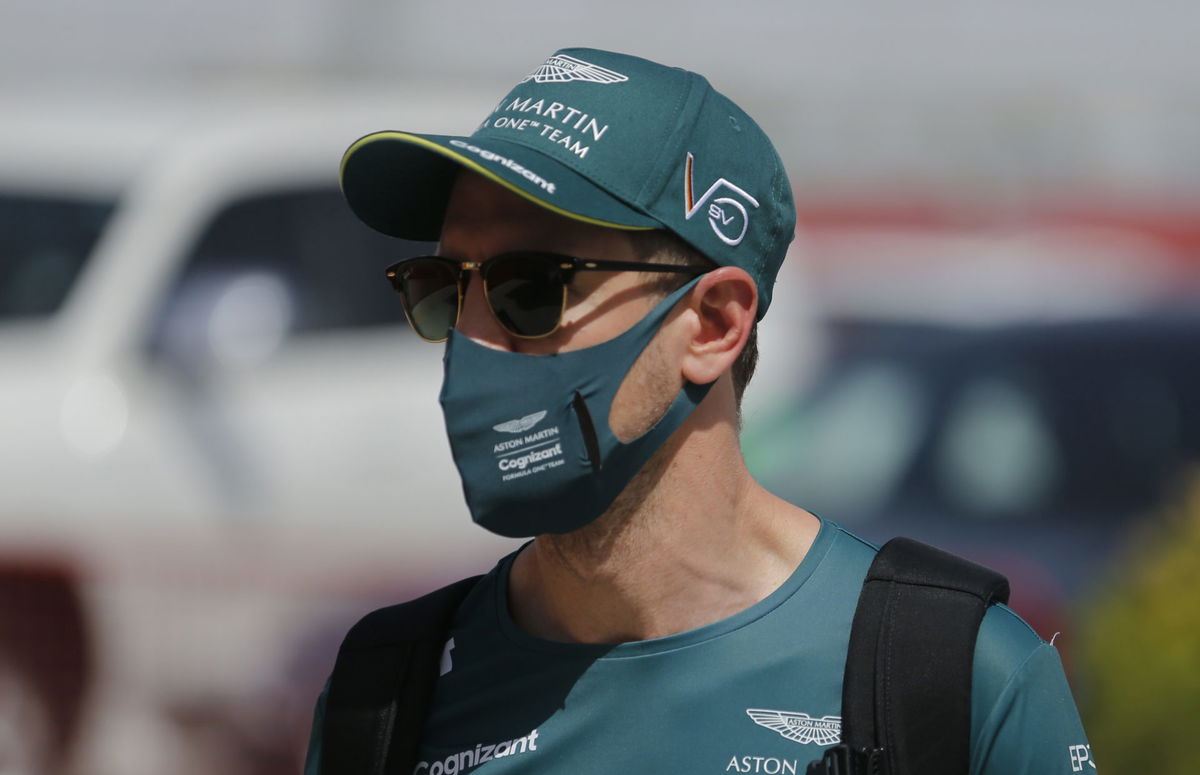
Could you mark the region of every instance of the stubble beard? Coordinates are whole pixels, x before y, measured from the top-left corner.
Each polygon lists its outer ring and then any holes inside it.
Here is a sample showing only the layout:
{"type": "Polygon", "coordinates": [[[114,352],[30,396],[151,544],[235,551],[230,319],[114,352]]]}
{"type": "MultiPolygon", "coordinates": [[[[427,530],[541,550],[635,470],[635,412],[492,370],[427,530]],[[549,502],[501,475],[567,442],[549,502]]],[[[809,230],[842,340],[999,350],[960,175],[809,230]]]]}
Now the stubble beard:
{"type": "MultiPolygon", "coordinates": [[[[633,477],[609,507],[594,521],[570,533],[541,535],[537,540],[546,542],[564,568],[583,580],[593,580],[598,572],[604,575],[621,570],[612,566],[612,559],[617,556],[628,556],[631,549],[650,550],[651,526],[655,520],[666,518],[662,480],[676,454],[678,442],[674,433],[652,456],[633,477]]],[[[682,387],[682,377],[671,373],[661,352],[653,339],[624,380],[613,403],[622,402],[621,412],[611,412],[615,420],[614,431],[620,440],[628,442],[646,432],[665,415],[682,387]]]]}

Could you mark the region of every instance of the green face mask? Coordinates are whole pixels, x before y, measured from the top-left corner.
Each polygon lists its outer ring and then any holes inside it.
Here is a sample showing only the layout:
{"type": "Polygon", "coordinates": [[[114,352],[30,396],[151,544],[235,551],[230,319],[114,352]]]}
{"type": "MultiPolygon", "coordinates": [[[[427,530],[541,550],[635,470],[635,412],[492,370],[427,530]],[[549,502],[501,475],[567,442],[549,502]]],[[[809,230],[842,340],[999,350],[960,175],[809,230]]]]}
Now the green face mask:
{"type": "Polygon", "coordinates": [[[587,525],[603,513],[650,458],[697,407],[712,385],[686,384],[656,425],[631,442],[620,442],[609,427],[610,406],[624,378],[674,306],[698,282],[698,278],[671,294],[644,318],[620,336],[593,347],[551,355],[534,355],[493,350],[451,330],[444,357],[444,381],[440,398],[453,455],[473,520],[492,532],[509,537],[528,537],[546,533],[566,533],[587,525]]]}

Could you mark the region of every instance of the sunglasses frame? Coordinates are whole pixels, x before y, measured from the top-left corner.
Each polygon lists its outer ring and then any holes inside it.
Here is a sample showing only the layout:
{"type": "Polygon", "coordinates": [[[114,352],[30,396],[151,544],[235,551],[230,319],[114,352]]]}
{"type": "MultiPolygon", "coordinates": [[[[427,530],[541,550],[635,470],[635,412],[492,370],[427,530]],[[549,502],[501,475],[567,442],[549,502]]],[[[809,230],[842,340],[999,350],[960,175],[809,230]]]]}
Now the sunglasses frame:
{"type": "Polygon", "coordinates": [[[437,255],[413,256],[399,261],[387,267],[385,273],[393,289],[405,299],[400,283],[400,272],[404,265],[416,261],[433,261],[449,267],[454,273],[457,296],[457,303],[453,321],[444,337],[433,339],[422,334],[412,320],[407,299],[401,304],[410,327],[422,340],[432,343],[441,343],[448,339],[450,331],[456,326],[461,315],[465,291],[464,277],[469,270],[480,273],[488,308],[494,319],[509,334],[521,339],[533,340],[548,337],[561,328],[567,302],[567,289],[577,271],[632,271],[658,273],[703,274],[715,268],[711,266],[682,265],[580,258],[546,251],[511,251],[493,256],[481,262],[456,260],[437,255]],[[488,286],[488,266],[501,259],[512,259],[519,256],[549,259],[561,275],[562,283],[560,308],[555,326],[544,334],[528,335],[514,332],[499,318],[493,305],[488,286]]]}

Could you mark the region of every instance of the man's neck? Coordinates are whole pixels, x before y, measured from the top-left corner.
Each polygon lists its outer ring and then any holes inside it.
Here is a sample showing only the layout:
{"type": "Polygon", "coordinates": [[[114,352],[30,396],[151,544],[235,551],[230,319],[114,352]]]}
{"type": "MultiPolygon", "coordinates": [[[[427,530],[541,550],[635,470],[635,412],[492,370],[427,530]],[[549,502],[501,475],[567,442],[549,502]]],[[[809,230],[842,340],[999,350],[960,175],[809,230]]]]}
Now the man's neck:
{"type": "Polygon", "coordinates": [[[704,626],[744,610],[769,595],[791,575],[812,544],[819,526],[816,518],[761,489],[745,468],[736,441],[736,430],[719,427],[687,434],[686,452],[669,443],[644,469],[609,510],[593,524],[571,534],[541,536],[515,558],[509,583],[510,612],[519,627],[540,638],[569,642],[606,643],[651,639],[704,626]]]}

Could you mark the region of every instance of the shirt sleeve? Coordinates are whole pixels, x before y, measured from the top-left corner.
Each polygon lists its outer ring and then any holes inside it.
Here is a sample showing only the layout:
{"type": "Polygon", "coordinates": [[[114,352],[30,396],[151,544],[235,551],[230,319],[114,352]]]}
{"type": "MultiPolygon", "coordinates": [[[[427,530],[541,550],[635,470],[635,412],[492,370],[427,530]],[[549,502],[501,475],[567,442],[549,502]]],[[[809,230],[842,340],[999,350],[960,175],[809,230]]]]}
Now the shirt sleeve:
{"type": "Polygon", "coordinates": [[[983,717],[972,752],[972,773],[979,775],[1066,775],[1098,772],[1057,651],[1051,644],[1040,642],[1003,685],[983,717]]]}
{"type": "Polygon", "coordinates": [[[326,700],[329,687],[328,680],[317,700],[314,712],[312,728],[308,745],[303,773],[307,775],[320,775],[321,741],[321,733],[325,712],[326,700]]]}

